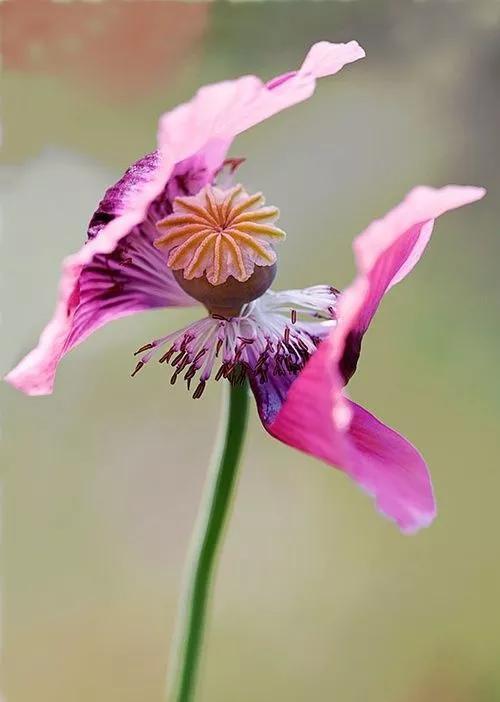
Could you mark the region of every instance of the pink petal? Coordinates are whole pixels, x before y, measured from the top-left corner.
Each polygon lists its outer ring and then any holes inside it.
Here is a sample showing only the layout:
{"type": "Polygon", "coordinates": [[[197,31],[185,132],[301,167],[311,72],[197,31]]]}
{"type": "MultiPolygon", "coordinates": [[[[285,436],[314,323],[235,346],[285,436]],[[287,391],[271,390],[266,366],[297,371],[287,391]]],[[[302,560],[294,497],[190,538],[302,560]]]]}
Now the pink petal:
{"type": "Polygon", "coordinates": [[[207,166],[213,169],[220,164],[227,149],[235,136],[286,108],[305,100],[313,94],[317,78],[337,73],[344,66],[365,56],[364,50],[354,40],[346,44],[335,44],[320,41],[311,48],[300,69],[277,77],[265,84],[256,76],[245,76],[235,80],[226,81],[201,88],[191,101],[180,106],[163,116],[160,121],[158,139],[159,145],[166,153],[175,152],[178,159],[185,159],[195,152],[204,152],[207,156],[207,166]]]}
{"type": "Polygon", "coordinates": [[[278,414],[266,427],[273,436],[344,471],[375,497],[378,508],[397,523],[403,531],[413,531],[432,522],[435,512],[431,485],[425,463],[419,454],[406,440],[384,425],[362,408],[348,400],[343,393],[343,387],[356,368],[362,338],[385,292],[409,273],[420,257],[430,237],[435,218],[447,211],[480,199],[486,192],[481,188],[450,186],[438,190],[424,187],[414,189],[402,203],[381,219],[374,222],[355,240],[354,245],[358,274],[353,284],[342,293],[337,310],[339,322],[308,363],[289,391],[278,414]]]}
{"type": "Polygon", "coordinates": [[[276,420],[266,427],[274,437],[293,447],[340,468],[359,484],[366,492],[375,497],[377,508],[385,515],[396,522],[402,531],[411,532],[429,524],[435,516],[435,506],[431,483],[425,462],[417,451],[407,440],[385,425],[360,406],[343,398],[336,407],[332,390],[334,382],[329,349],[326,341],[317,351],[300,377],[292,386],[276,420]]]}
{"type": "Polygon", "coordinates": [[[64,261],[57,305],[53,318],[42,333],[38,346],[5,377],[7,381],[27,394],[46,394],[52,391],[57,367],[62,356],[96,329],[111,320],[147,308],[191,304],[192,300],[177,287],[169,271],[151,246],[152,233],[148,219],[155,207],[166,209],[177,194],[193,194],[210,181],[223,162],[229,144],[236,135],[281,110],[309,97],[314,90],[315,78],[336,73],[346,64],[364,56],[363,50],[354,42],[338,45],[321,42],[313,46],[299,70],[274,79],[267,86],[253,75],[201,88],[192,100],[165,114],[159,121],[158,150],[135,163],[118,182],[108,190],[89,226],[89,240],[83,248],[64,261]],[[132,263],[124,264],[131,249],[135,252],[132,263]]]}
{"type": "Polygon", "coordinates": [[[189,305],[195,303],[179,287],[152,243],[155,234],[147,218],[148,211],[163,177],[166,165],[157,151],[134,164],[116,184],[108,189],[89,225],[88,240],[78,252],[66,258],[63,263],[57,305],[52,319],[42,332],[38,345],[4,379],[20,390],[31,395],[49,394],[52,390],[59,361],[70,350],[107,322],[138,311],[158,307],[189,305]]]}
{"type": "Polygon", "coordinates": [[[356,238],[353,245],[358,274],[353,284],[342,294],[338,312],[343,322],[336,328],[335,341],[337,349],[343,349],[338,362],[346,384],[356,370],[362,339],[386,291],[399,282],[411,271],[420,258],[431,236],[435,219],[446,212],[480,199],[486,193],[483,188],[452,185],[439,189],[421,186],[412,190],[402,202],[381,219],[375,221],[360,235],[356,238]]]}

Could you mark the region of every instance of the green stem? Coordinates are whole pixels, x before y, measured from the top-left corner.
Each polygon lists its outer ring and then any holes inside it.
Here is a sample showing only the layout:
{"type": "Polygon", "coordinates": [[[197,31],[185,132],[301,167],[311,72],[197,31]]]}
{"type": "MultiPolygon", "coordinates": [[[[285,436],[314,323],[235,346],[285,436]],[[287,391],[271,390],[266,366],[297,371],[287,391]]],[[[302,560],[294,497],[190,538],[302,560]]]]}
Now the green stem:
{"type": "Polygon", "coordinates": [[[245,434],[248,410],[248,389],[246,381],[243,385],[229,386],[229,399],[225,404],[224,416],[212,466],[208,475],[198,519],[193,536],[191,557],[188,564],[186,583],[182,596],[183,600],[173,644],[168,678],[167,697],[168,702],[193,702],[194,693],[206,621],[207,607],[217,554],[235,486],[238,466],[245,434]]]}

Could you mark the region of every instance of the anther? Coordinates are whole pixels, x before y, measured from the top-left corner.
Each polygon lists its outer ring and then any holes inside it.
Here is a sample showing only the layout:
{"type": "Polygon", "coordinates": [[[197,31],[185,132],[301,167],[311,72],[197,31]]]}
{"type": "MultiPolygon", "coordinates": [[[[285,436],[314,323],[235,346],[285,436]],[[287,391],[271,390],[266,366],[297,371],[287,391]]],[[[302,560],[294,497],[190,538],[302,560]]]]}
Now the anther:
{"type": "Polygon", "coordinates": [[[190,337],[186,336],[185,336],[180,346],[180,350],[183,351],[185,351],[190,340],[191,340],[190,337]]]}
{"type": "Polygon", "coordinates": [[[224,321],[228,321],[228,318],[222,315],[216,313],[212,313],[210,316],[214,319],[224,321]]]}
{"type": "Polygon", "coordinates": [[[198,385],[193,394],[193,399],[199,399],[202,395],[206,385],[206,383],[204,380],[200,380],[199,384],[198,385]]]}
{"type": "Polygon", "coordinates": [[[193,365],[197,363],[207,352],[207,350],[206,348],[202,348],[197,354],[193,360],[193,365]]]}
{"type": "Polygon", "coordinates": [[[261,383],[262,384],[268,382],[268,374],[267,369],[263,368],[259,371],[260,378],[259,379],[261,383]]]}
{"type": "Polygon", "coordinates": [[[132,373],[132,378],[152,357],[153,353],[165,344],[170,346],[159,359],[160,363],[168,362],[172,366],[170,382],[173,386],[181,375],[194,399],[202,396],[208,379],[215,376],[215,380],[226,379],[233,385],[239,385],[249,374],[255,382],[266,383],[273,377],[278,378],[299,373],[334,322],[326,321],[334,311],[335,303],[330,294],[330,289],[326,287],[308,290],[307,297],[294,292],[288,295],[269,294],[264,302],[253,303],[234,319],[225,312],[212,310],[212,314],[174,334],[142,346],[136,353],[146,352],[132,373]]]}
{"type": "Polygon", "coordinates": [[[172,366],[176,366],[184,355],[185,351],[183,348],[176,357],[172,360],[171,364],[172,366]]]}
{"type": "Polygon", "coordinates": [[[197,370],[198,370],[196,366],[192,364],[187,371],[184,377],[185,380],[189,382],[196,374],[197,370]]]}
{"type": "Polygon", "coordinates": [[[154,344],[153,343],[149,343],[139,348],[134,354],[134,356],[135,356],[147,350],[154,348],[154,344]]]}
{"type": "Polygon", "coordinates": [[[175,373],[179,373],[188,365],[189,361],[189,356],[187,353],[182,360],[178,365],[175,373]]]}
{"type": "Polygon", "coordinates": [[[143,361],[139,361],[136,366],[134,370],[131,374],[131,377],[134,377],[141,369],[145,364],[143,361]]]}
{"type": "Polygon", "coordinates": [[[175,345],[172,345],[168,351],[162,356],[160,358],[158,362],[161,363],[167,362],[167,364],[175,351],[175,345]]]}
{"type": "Polygon", "coordinates": [[[224,364],[223,365],[224,370],[223,375],[224,378],[228,378],[228,377],[236,366],[236,362],[233,362],[224,364]]]}
{"type": "Polygon", "coordinates": [[[225,372],[225,367],[223,363],[218,370],[215,376],[215,380],[218,381],[223,377],[225,372]]]}
{"type": "Polygon", "coordinates": [[[259,358],[256,364],[255,369],[257,371],[258,371],[263,367],[267,360],[267,356],[264,352],[259,358]]]}

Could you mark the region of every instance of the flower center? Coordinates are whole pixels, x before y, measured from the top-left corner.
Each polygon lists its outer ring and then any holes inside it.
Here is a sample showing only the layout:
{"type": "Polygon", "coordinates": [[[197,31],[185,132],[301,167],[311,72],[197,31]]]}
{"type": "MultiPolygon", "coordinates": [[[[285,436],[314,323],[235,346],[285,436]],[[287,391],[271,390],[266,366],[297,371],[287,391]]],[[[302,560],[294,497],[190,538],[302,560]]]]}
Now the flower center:
{"type": "Polygon", "coordinates": [[[258,299],[245,306],[240,315],[229,319],[214,315],[208,316],[166,336],[152,341],[135,352],[140,358],[131,376],[135,376],[162,348],[163,353],[158,359],[159,363],[174,368],[170,383],[174,383],[182,375],[189,389],[193,381],[197,383],[194,392],[194,398],[200,397],[208,380],[213,376],[217,380],[224,378],[236,384],[247,375],[256,384],[266,384],[270,381],[285,388],[289,385],[301,370],[320,342],[336,323],[337,290],[328,286],[315,286],[304,290],[294,290],[278,292],[267,291],[258,299]]]}
{"type": "Polygon", "coordinates": [[[227,191],[207,184],[196,196],[175,198],[172,214],[155,224],[161,236],[155,241],[155,246],[167,252],[167,265],[172,269],[179,284],[191,295],[205,304],[211,312],[229,311],[231,316],[237,315],[243,305],[260,296],[270,286],[275,274],[276,255],[273,244],[285,238],[285,233],[273,225],[279,216],[279,211],[276,207],[266,206],[262,193],[249,195],[240,184],[227,191]]]}

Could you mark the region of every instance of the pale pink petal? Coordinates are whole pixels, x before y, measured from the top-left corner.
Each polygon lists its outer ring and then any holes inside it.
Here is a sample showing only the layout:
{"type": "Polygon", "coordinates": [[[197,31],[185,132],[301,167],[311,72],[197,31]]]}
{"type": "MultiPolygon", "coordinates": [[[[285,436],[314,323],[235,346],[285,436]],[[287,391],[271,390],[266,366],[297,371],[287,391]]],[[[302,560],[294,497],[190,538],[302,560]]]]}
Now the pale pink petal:
{"type": "Polygon", "coordinates": [[[64,262],[57,306],[53,318],[42,334],[38,346],[6,377],[7,381],[28,394],[45,394],[52,391],[57,366],[63,355],[97,328],[118,317],[151,307],[191,304],[192,300],[177,287],[165,264],[163,268],[160,254],[152,248],[154,215],[168,215],[174,196],[195,194],[203,185],[211,181],[223,162],[230,143],[236,135],[281,110],[312,95],[317,77],[334,74],[346,64],[365,56],[363,50],[354,42],[338,45],[321,42],[313,46],[299,70],[280,77],[266,85],[253,75],[201,88],[191,101],[165,114],[160,120],[158,135],[158,150],[135,163],[120,180],[108,190],[89,226],[89,240],[83,248],[64,262]]]}
{"type": "Polygon", "coordinates": [[[234,137],[286,108],[305,100],[313,94],[317,78],[335,74],[347,64],[364,57],[364,51],[354,40],[346,44],[335,44],[320,41],[311,48],[300,69],[277,77],[266,84],[253,75],[202,87],[191,101],[164,115],[160,121],[158,138],[159,146],[167,152],[173,151],[182,159],[189,157],[194,152],[205,152],[208,167],[214,169],[219,166],[227,149],[234,137]]]}
{"type": "Polygon", "coordinates": [[[438,189],[421,186],[412,190],[402,202],[381,219],[375,221],[360,235],[356,238],[353,245],[358,274],[354,282],[341,296],[338,313],[342,321],[335,333],[335,343],[339,356],[338,363],[346,384],[355,371],[360,352],[362,339],[386,291],[399,282],[411,271],[421,256],[431,236],[435,219],[446,212],[480,199],[486,193],[483,188],[452,185],[438,189]]]}
{"type": "Polygon", "coordinates": [[[430,523],[434,515],[434,501],[425,463],[411,444],[344,396],[343,387],[355,370],[363,337],[385,292],[409,273],[420,257],[430,237],[435,218],[449,210],[479,199],[486,193],[482,188],[449,186],[441,189],[421,187],[412,191],[403,202],[383,218],[374,222],[353,242],[358,272],[354,283],[341,294],[337,309],[338,323],[291,387],[274,419],[265,425],[271,434],[283,441],[342,469],[375,497],[379,509],[407,532],[430,523]]]}

